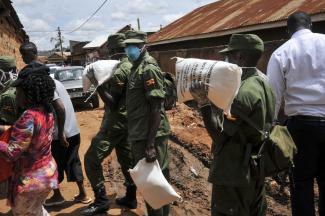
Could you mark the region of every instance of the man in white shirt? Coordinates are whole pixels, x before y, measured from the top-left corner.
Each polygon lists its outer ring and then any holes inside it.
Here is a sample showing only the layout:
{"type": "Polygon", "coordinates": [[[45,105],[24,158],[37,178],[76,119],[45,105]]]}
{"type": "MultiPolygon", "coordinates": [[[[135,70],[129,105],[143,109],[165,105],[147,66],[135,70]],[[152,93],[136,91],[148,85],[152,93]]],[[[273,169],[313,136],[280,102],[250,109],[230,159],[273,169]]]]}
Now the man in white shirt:
{"type": "MultiPolygon", "coordinates": [[[[62,83],[57,80],[54,80],[56,85],[53,102],[54,109],[56,110],[55,115],[62,118],[56,118],[56,122],[55,127],[52,144],[52,154],[56,161],[58,168],[58,179],[60,184],[64,178],[64,173],[66,174],[68,182],[76,182],[79,190],[79,194],[74,197],[74,201],[79,202],[86,204],[91,202],[91,200],[86,194],[83,182],[84,178],[80,160],[78,152],[80,144],[80,132],[75,113],[70,97],[68,93],[62,83]],[[66,143],[61,141],[59,137],[66,137],[66,143]],[[63,135],[59,133],[62,130],[58,129],[64,125],[63,135]]],[[[55,189],[52,197],[45,202],[44,206],[56,206],[64,203],[65,201],[59,189],[55,189]]]]}
{"type": "Polygon", "coordinates": [[[291,182],[292,210],[293,216],[315,216],[314,193],[314,178],[316,178],[319,188],[319,211],[321,216],[325,216],[325,160],[320,158],[325,155],[325,35],[313,33],[310,29],[312,25],[310,16],[303,12],[297,12],[289,16],[287,23],[288,31],[292,38],[284,44],[273,53],[268,64],[267,73],[270,83],[276,95],[276,119],[280,108],[282,99],[284,98],[285,105],[284,109],[285,113],[289,118],[287,126],[298,148],[298,154],[294,157],[295,166],[290,177],[291,182]]]}

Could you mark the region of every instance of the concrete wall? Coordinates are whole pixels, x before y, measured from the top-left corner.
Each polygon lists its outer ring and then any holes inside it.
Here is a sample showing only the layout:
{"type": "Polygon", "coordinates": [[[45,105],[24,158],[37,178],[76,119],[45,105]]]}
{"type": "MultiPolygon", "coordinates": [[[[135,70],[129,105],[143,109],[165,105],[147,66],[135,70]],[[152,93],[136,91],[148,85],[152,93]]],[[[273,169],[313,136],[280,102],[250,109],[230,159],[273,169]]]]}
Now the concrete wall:
{"type": "Polygon", "coordinates": [[[16,58],[17,64],[17,69],[21,69],[24,65],[23,61],[19,52],[19,48],[23,42],[24,40],[17,32],[18,30],[14,27],[9,24],[6,18],[7,17],[0,17],[0,55],[8,55],[13,56],[16,58]]]}
{"type": "MultiPolygon", "coordinates": [[[[185,58],[198,58],[202,59],[221,60],[225,59],[218,52],[226,47],[224,46],[213,46],[215,47],[196,48],[188,49],[184,49],[165,51],[150,51],[150,54],[157,59],[158,62],[163,71],[170,72],[175,74],[175,60],[171,60],[174,56],[185,58]]],[[[277,41],[265,42],[265,50],[263,55],[259,62],[258,67],[261,71],[266,72],[266,69],[269,58],[275,49],[282,45],[286,40],[281,40],[277,41]]]]}

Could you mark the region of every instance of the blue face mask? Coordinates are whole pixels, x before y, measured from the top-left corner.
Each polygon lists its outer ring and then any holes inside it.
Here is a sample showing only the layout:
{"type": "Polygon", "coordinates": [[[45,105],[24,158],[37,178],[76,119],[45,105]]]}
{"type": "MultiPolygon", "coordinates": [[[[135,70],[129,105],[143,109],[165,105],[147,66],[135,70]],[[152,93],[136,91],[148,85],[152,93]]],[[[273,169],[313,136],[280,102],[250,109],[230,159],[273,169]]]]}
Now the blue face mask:
{"type": "Polygon", "coordinates": [[[125,50],[126,53],[128,57],[132,62],[136,61],[139,57],[141,53],[141,49],[134,45],[130,45],[126,47],[125,50]]]}

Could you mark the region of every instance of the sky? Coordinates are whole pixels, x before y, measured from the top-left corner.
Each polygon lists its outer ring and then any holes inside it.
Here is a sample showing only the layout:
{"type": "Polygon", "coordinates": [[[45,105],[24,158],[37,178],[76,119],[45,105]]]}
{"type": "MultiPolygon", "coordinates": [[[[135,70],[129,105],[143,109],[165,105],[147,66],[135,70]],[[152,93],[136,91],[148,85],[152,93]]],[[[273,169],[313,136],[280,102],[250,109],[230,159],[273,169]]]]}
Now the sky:
{"type": "Polygon", "coordinates": [[[133,28],[137,28],[137,18],[140,18],[141,31],[155,31],[159,30],[161,25],[165,26],[177,19],[197,8],[204,5],[216,1],[214,0],[135,0],[108,0],[98,13],[85,25],[77,32],[69,33],[81,24],[105,1],[103,0],[12,0],[15,9],[31,41],[37,44],[39,50],[49,50],[54,48],[55,42],[51,42],[51,38],[57,37],[57,28],[60,27],[64,42],[64,46],[68,46],[69,40],[84,41],[90,41],[101,38],[107,38],[108,35],[114,33],[125,26],[131,24],[133,28]]]}

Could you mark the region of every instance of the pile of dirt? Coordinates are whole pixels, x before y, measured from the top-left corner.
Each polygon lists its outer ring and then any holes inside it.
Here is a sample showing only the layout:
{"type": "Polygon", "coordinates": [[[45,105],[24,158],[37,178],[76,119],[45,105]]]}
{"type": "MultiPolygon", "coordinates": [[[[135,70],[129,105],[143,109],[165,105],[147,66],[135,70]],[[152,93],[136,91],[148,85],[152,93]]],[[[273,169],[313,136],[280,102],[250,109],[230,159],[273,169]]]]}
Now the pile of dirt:
{"type": "MultiPolygon", "coordinates": [[[[177,104],[177,106],[174,110],[168,111],[168,115],[172,130],[171,140],[175,142],[171,145],[172,157],[172,164],[176,163],[177,167],[171,167],[171,170],[176,169],[176,175],[178,179],[185,176],[192,176],[192,175],[185,166],[187,165],[184,158],[189,155],[196,157],[205,167],[205,179],[196,186],[192,185],[196,180],[189,178],[184,178],[180,185],[175,181],[171,181],[175,186],[181,190],[184,195],[191,194],[191,199],[195,199],[195,195],[193,195],[192,189],[195,188],[197,194],[200,194],[203,200],[201,208],[207,210],[210,208],[210,194],[206,195],[207,191],[212,192],[206,189],[211,185],[207,181],[207,173],[212,159],[210,151],[212,142],[204,126],[200,113],[195,109],[183,104],[177,104]],[[176,147],[172,147],[176,144],[185,148],[187,153],[174,157],[179,153],[176,147]],[[186,169],[184,172],[182,168],[186,169]]],[[[268,206],[268,215],[272,215],[283,216],[290,215],[290,196],[287,176],[286,175],[280,179],[278,178],[266,178],[266,186],[268,206]]]]}
{"type": "Polygon", "coordinates": [[[208,135],[206,130],[203,124],[202,118],[196,109],[191,108],[183,104],[177,104],[176,108],[172,110],[167,112],[168,118],[170,122],[171,128],[171,134],[170,139],[176,143],[182,146],[188,150],[202,162],[205,166],[209,167],[211,160],[211,148],[212,140],[208,135]]]}

